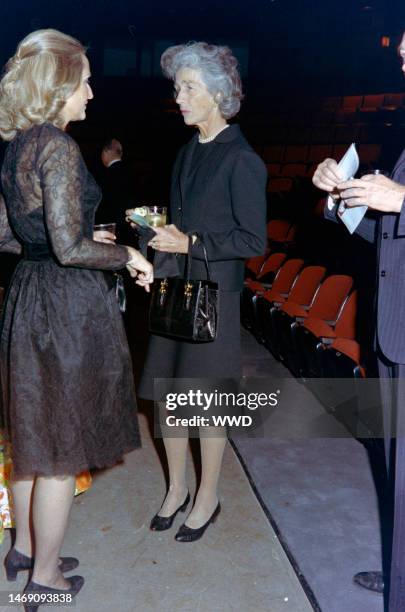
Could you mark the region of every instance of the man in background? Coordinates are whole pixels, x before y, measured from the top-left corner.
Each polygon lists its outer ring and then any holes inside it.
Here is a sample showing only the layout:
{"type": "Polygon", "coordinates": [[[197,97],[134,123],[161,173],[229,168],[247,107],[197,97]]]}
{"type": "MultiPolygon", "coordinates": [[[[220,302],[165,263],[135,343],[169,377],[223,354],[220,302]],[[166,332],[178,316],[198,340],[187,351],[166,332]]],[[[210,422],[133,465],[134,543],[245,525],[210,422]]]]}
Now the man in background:
{"type": "Polygon", "coordinates": [[[101,160],[104,167],[99,179],[102,192],[102,199],[96,213],[96,223],[111,223],[113,222],[117,224],[117,238],[119,242],[123,240],[124,236],[134,239],[134,236],[125,220],[125,209],[132,208],[136,205],[134,190],[133,185],[135,181],[131,179],[129,172],[123,159],[123,147],[120,141],[115,138],[111,138],[104,143],[101,153],[101,160]]]}

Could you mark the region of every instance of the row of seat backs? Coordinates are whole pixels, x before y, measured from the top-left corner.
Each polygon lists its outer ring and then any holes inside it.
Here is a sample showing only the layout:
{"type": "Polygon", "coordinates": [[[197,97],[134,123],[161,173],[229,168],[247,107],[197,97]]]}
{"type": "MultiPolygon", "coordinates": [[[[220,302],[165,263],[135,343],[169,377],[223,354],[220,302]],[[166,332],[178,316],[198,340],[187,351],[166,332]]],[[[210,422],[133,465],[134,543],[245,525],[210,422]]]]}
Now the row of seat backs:
{"type": "Polygon", "coordinates": [[[271,288],[265,292],[263,297],[268,301],[282,303],[281,310],[294,317],[322,319],[333,323],[337,319],[341,305],[347,297],[353,285],[353,278],[347,275],[332,275],[324,280],[327,269],[323,266],[305,266],[304,260],[299,258],[287,259],[286,253],[273,253],[261,264],[256,275],[256,280],[249,280],[248,285],[252,292],[263,290],[263,284],[259,281],[271,272],[275,273],[271,288]]]}
{"type": "MultiPolygon", "coordinates": [[[[353,286],[353,279],[346,275],[333,275],[323,280],[326,270],[320,266],[308,266],[302,270],[291,290],[287,300],[281,305],[280,310],[290,317],[301,319],[301,327],[311,333],[320,342],[327,342],[327,347],[352,359],[354,365],[360,366],[361,352],[360,344],[356,341],[357,291],[351,291],[353,286]]],[[[265,299],[272,301],[277,301],[276,295],[272,294],[273,288],[265,294],[265,299]]],[[[360,374],[365,377],[365,370],[360,367],[360,374]]]]}
{"type": "MultiPolygon", "coordinates": [[[[378,94],[357,95],[337,96],[329,96],[322,99],[320,104],[320,108],[327,111],[345,111],[350,112],[354,111],[367,112],[374,112],[380,110],[397,110],[405,105],[405,93],[380,93],[378,94]]],[[[167,99],[162,101],[165,107],[165,112],[175,112],[180,113],[172,100],[167,99]]],[[[285,102],[282,107],[285,109],[285,102]]],[[[307,110],[315,110],[310,108],[307,110]]]]}
{"type": "Polygon", "coordinates": [[[284,158],[280,154],[280,147],[282,155],[286,146],[309,145],[315,146],[323,144],[328,145],[343,146],[355,142],[359,145],[377,143],[392,139],[396,135],[403,134],[404,128],[405,108],[403,112],[404,117],[383,118],[377,121],[370,121],[371,117],[375,119],[374,115],[368,115],[365,123],[363,114],[359,119],[357,114],[346,114],[343,120],[335,123],[322,116],[317,116],[315,122],[302,125],[272,125],[269,129],[267,142],[263,142],[263,125],[256,135],[251,134],[251,140],[255,141],[254,148],[259,155],[267,162],[282,162],[284,158]],[[275,146],[279,149],[271,149],[275,146]]]}
{"type": "MultiPolygon", "coordinates": [[[[336,143],[334,144],[314,144],[310,145],[306,144],[286,145],[271,145],[263,147],[261,155],[266,163],[277,163],[281,164],[296,163],[308,164],[322,162],[326,157],[331,157],[337,160],[341,158],[351,143],[336,143]]],[[[358,146],[359,154],[362,163],[372,163],[379,159],[381,152],[381,145],[370,143],[368,144],[361,144],[358,146]]]]}
{"type": "Polygon", "coordinates": [[[355,339],[356,334],[356,320],[357,292],[353,291],[350,295],[353,285],[353,278],[347,275],[332,275],[325,279],[326,268],[322,266],[305,266],[304,259],[294,258],[286,261],[282,264],[276,275],[272,287],[262,295],[266,301],[280,303],[280,309],[292,317],[299,317],[306,320],[302,324],[318,337],[355,339]]]}
{"type": "Polygon", "coordinates": [[[343,96],[345,97],[332,96],[324,98],[322,104],[322,108],[325,110],[346,110],[350,112],[356,110],[367,112],[371,112],[381,110],[395,110],[405,105],[405,93],[378,93],[380,94],[357,95],[343,96]]]}
{"type": "MultiPolygon", "coordinates": [[[[251,291],[258,291],[264,299],[271,303],[277,303],[280,308],[281,312],[292,318],[298,317],[301,321],[301,326],[321,341],[327,341],[329,347],[350,357],[356,365],[360,363],[360,346],[356,339],[357,290],[353,291],[353,279],[347,275],[332,275],[326,278],[326,268],[322,266],[305,266],[305,260],[298,258],[284,260],[276,274],[271,288],[263,293],[263,287],[259,281],[250,285],[251,291]]],[[[274,256],[271,261],[277,262],[274,256]]],[[[361,374],[366,375],[362,369],[361,374]]]]}

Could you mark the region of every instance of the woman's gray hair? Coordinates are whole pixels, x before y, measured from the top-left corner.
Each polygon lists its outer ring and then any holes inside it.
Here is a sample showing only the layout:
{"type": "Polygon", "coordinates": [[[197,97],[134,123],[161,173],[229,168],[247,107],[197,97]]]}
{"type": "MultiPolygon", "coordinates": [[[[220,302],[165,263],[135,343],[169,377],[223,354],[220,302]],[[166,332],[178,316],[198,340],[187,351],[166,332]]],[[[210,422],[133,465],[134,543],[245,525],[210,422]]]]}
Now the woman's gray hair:
{"type": "Polygon", "coordinates": [[[238,67],[238,62],[229,47],[212,45],[205,42],[190,42],[186,44],[169,47],[163,54],[161,58],[161,65],[163,73],[166,77],[174,80],[177,72],[184,67],[199,71],[203,81],[206,85],[208,90],[214,97],[220,94],[219,109],[223,117],[229,119],[239,112],[242,96],[242,85],[238,67]]]}

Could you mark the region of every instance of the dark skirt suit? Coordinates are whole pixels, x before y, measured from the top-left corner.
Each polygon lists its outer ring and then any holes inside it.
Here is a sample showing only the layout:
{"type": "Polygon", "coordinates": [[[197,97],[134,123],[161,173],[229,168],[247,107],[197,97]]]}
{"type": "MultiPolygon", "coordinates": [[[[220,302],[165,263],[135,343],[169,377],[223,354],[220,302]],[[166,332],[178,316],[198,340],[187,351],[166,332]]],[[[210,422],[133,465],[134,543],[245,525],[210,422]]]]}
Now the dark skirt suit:
{"type": "MultiPolygon", "coordinates": [[[[266,188],[267,172],[264,164],[247,142],[237,125],[232,125],[219,134],[211,143],[199,144],[197,134],[180,151],[175,163],[172,178],[170,216],[172,222],[183,232],[197,232],[206,247],[212,280],[218,282],[220,291],[219,321],[217,338],[212,343],[195,343],[175,340],[155,335],[151,335],[138,395],[146,399],[153,399],[153,378],[241,378],[240,317],[240,292],[243,286],[244,274],[244,260],[249,257],[263,254],[266,244],[266,188]]],[[[201,245],[198,240],[193,246],[191,278],[206,278],[206,269],[201,245]]],[[[178,256],[180,269],[184,270],[185,256],[178,256]]]]}

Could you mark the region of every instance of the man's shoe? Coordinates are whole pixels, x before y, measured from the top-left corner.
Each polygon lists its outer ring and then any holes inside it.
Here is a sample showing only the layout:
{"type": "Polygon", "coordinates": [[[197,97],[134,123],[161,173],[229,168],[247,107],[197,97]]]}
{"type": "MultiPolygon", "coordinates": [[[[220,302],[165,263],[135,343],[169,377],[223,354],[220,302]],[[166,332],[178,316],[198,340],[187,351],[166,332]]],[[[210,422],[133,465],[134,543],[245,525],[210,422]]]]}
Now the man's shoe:
{"type": "Polygon", "coordinates": [[[381,571],[368,571],[366,572],[360,572],[354,575],[353,580],[356,584],[362,587],[382,594],[384,590],[384,584],[383,575],[381,571]]]}

